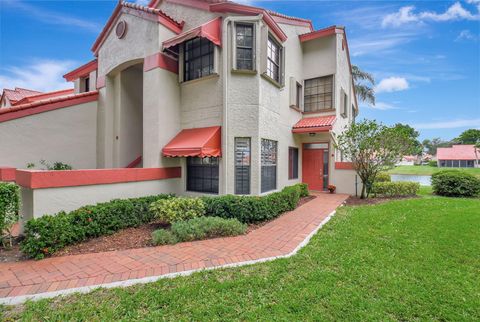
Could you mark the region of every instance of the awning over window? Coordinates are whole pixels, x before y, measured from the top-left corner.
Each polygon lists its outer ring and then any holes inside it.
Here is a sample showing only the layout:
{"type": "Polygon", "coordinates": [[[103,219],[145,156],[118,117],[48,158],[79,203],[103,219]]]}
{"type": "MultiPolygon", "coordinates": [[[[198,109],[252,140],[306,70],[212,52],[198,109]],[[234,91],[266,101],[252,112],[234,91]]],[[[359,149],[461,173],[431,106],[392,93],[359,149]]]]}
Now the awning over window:
{"type": "Polygon", "coordinates": [[[221,127],[219,126],[189,129],[184,129],[163,148],[163,155],[169,157],[217,157],[221,156],[221,127]]]}
{"type": "Polygon", "coordinates": [[[164,50],[177,45],[186,41],[197,37],[201,37],[206,38],[216,45],[221,47],[221,17],[219,17],[195,28],[180,34],[163,42],[163,48],[164,50]]]}
{"type": "Polygon", "coordinates": [[[292,129],[292,133],[308,133],[323,132],[327,132],[331,130],[333,125],[336,120],[336,116],[326,116],[322,117],[316,117],[306,118],[302,119],[295,124],[292,129]]]}

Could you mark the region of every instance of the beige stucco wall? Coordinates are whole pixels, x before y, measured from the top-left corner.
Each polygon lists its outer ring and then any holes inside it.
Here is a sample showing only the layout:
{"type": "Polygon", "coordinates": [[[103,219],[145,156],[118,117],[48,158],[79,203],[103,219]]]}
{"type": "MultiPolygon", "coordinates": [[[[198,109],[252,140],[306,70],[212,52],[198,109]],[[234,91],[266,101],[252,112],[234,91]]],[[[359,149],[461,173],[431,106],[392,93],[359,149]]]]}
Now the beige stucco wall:
{"type": "Polygon", "coordinates": [[[24,222],[32,218],[37,218],[47,214],[53,215],[61,211],[71,211],[86,205],[90,205],[115,199],[122,199],[156,195],[163,193],[178,193],[179,182],[180,178],[170,179],[122,183],[94,185],[71,187],[36,189],[21,188],[22,205],[21,214],[22,212],[24,222]]]}
{"type": "Polygon", "coordinates": [[[54,110],[7,121],[0,122],[0,164],[24,169],[30,161],[39,165],[39,160],[45,160],[49,162],[60,161],[71,165],[76,169],[96,168],[96,131],[97,101],[86,103],[54,110]]]}
{"type": "Polygon", "coordinates": [[[173,3],[171,3],[168,1],[161,1],[157,7],[171,17],[178,21],[184,21],[185,23],[183,30],[187,31],[215,18],[218,14],[203,10],[198,9],[191,7],[173,3]]]}

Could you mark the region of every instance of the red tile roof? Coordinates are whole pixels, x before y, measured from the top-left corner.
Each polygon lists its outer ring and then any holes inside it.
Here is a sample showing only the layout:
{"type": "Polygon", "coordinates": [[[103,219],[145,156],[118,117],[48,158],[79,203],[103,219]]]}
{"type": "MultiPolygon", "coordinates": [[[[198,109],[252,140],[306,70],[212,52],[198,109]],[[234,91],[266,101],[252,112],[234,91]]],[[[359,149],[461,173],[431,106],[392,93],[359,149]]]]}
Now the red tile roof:
{"type": "MultiPolygon", "coordinates": [[[[440,160],[476,160],[475,151],[475,145],[454,145],[449,148],[437,148],[437,159],[440,160]]],[[[480,149],[477,149],[477,153],[480,158],[480,149]]]]}
{"type": "Polygon", "coordinates": [[[333,115],[329,116],[317,117],[304,118],[297,122],[293,127],[292,132],[296,133],[319,132],[328,131],[332,129],[332,127],[336,120],[336,117],[333,115]]]}
{"type": "Polygon", "coordinates": [[[5,89],[3,90],[2,99],[4,95],[9,100],[12,105],[16,103],[18,101],[26,97],[34,95],[40,94],[43,92],[33,90],[16,87],[14,90],[9,89],[5,89]]]}
{"type": "Polygon", "coordinates": [[[74,93],[74,89],[63,89],[65,90],[60,90],[44,93],[28,96],[16,102],[14,106],[17,106],[22,105],[27,103],[31,103],[37,101],[44,100],[48,98],[58,97],[62,96],[66,96],[74,93]]]}

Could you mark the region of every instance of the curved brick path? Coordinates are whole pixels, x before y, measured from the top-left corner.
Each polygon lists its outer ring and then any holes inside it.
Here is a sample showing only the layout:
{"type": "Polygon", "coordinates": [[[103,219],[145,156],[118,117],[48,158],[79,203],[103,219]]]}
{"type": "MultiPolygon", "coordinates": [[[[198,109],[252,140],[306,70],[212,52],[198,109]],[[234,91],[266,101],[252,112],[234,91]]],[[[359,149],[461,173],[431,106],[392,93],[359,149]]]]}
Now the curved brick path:
{"type": "Polygon", "coordinates": [[[119,286],[156,280],[148,277],[168,277],[183,272],[187,273],[195,270],[247,263],[253,261],[288,255],[301,245],[320,225],[348,196],[339,194],[318,194],[315,199],[246,235],[233,237],[183,243],[170,246],[164,246],[68,256],[44,259],[40,261],[28,261],[0,264],[0,303],[12,304],[21,302],[35,294],[39,297],[48,297],[68,292],[90,290],[85,286],[119,286]]]}

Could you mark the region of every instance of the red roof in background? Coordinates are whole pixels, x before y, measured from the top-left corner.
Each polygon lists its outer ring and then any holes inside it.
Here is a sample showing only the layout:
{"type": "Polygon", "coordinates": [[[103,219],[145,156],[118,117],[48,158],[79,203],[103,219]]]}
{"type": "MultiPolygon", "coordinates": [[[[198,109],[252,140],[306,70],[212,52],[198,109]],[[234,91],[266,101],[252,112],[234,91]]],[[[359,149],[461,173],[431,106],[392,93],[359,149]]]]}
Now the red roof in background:
{"type": "Polygon", "coordinates": [[[199,157],[217,157],[221,156],[221,126],[214,126],[212,127],[185,129],[183,130],[174,137],[162,150],[164,156],[171,157],[190,157],[194,156],[199,157]]]}
{"type": "Polygon", "coordinates": [[[328,116],[304,118],[299,121],[293,126],[292,131],[294,133],[299,133],[320,132],[325,132],[331,130],[334,123],[335,123],[336,119],[334,115],[328,116]]]}
{"type": "Polygon", "coordinates": [[[222,18],[218,17],[199,26],[188,31],[182,33],[167,40],[163,42],[163,48],[166,49],[170,47],[175,46],[188,40],[198,37],[206,38],[216,45],[221,47],[221,26],[222,18]]]}
{"type": "Polygon", "coordinates": [[[35,95],[28,96],[23,98],[15,103],[15,107],[23,104],[30,103],[42,100],[49,98],[64,96],[69,95],[74,93],[74,89],[67,89],[63,90],[59,90],[35,95]]]}
{"type": "MultiPolygon", "coordinates": [[[[454,145],[449,148],[437,148],[437,159],[440,160],[476,160],[475,151],[475,145],[454,145]]],[[[478,154],[480,158],[480,149],[476,149],[478,154]]]]}
{"type": "Polygon", "coordinates": [[[8,89],[4,89],[2,94],[2,98],[3,98],[3,96],[7,97],[12,105],[16,103],[17,101],[21,100],[26,97],[35,95],[40,94],[43,92],[33,90],[16,87],[14,90],[8,89]]]}

